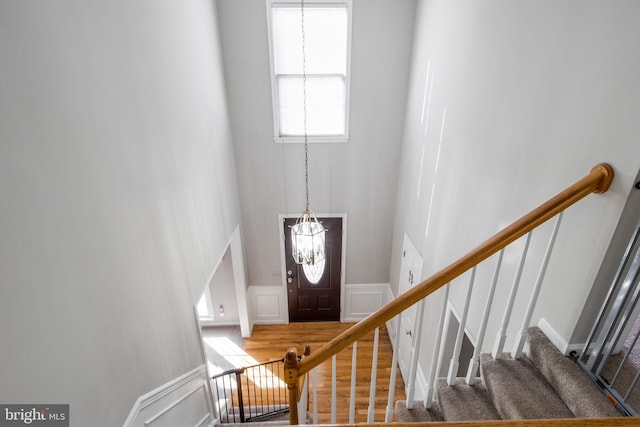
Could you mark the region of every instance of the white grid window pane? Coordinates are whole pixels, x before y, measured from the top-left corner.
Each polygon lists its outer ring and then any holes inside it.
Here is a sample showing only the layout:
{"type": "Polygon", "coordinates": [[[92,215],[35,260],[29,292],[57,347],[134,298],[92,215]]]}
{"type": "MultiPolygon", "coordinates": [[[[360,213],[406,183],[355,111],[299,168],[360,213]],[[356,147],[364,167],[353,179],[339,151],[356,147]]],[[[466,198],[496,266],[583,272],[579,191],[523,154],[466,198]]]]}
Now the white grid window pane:
{"type": "MultiPolygon", "coordinates": [[[[327,135],[345,135],[345,82],[343,76],[307,76],[306,86],[307,104],[307,132],[308,136],[327,135]]],[[[303,77],[299,76],[279,76],[277,82],[278,95],[279,101],[280,133],[284,136],[299,136],[304,135],[303,77]]]]}
{"type": "MultiPolygon", "coordinates": [[[[347,54],[347,7],[305,7],[304,17],[305,35],[306,74],[346,74],[347,54]]],[[[302,36],[301,9],[297,7],[279,7],[273,9],[274,66],[276,74],[302,74],[302,36]]]]}

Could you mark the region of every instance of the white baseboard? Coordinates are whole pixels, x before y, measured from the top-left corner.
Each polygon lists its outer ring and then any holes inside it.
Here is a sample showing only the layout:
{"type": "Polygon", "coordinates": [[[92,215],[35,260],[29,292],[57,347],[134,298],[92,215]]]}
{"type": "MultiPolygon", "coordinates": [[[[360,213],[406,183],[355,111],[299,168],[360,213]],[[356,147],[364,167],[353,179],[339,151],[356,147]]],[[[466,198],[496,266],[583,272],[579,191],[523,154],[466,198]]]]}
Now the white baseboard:
{"type": "Polygon", "coordinates": [[[173,427],[177,425],[189,427],[210,427],[216,424],[213,409],[211,405],[212,399],[209,386],[208,374],[206,364],[195,369],[173,380],[138,398],[124,423],[122,427],[173,427]]]}
{"type": "Polygon", "coordinates": [[[344,317],[343,315],[344,322],[355,322],[360,321],[386,304],[390,287],[388,283],[376,283],[374,284],[349,284],[345,285],[344,317]]]}
{"type": "Polygon", "coordinates": [[[584,344],[569,344],[566,339],[559,334],[544,318],[541,318],[538,323],[537,327],[538,326],[551,342],[562,354],[567,355],[573,351],[579,352],[583,350],[584,344]]]}
{"type": "MultiPolygon", "coordinates": [[[[363,319],[383,306],[393,297],[388,283],[377,283],[375,284],[345,284],[344,294],[345,300],[343,306],[344,311],[343,322],[356,322],[363,319]]],[[[248,296],[251,307],[251,325],[264,324],[283,324],[288,323],[288,312],[286,295],[282,286],[248,286],[248,296]]]]}
{"type": "Polygon", "coordinates": [[[239,326],[240,324],[239,320],[225,321],[214,320],[206,319],[202,319],[202,317],[199,321],[201,327],[206,327],[227,326],[239,326]]]}

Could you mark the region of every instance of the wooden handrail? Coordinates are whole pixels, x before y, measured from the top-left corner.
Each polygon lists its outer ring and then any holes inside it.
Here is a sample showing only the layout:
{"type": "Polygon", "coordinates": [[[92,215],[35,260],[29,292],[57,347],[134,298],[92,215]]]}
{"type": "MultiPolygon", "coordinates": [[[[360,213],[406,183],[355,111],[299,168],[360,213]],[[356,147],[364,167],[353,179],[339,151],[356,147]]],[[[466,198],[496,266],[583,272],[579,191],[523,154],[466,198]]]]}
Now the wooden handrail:
{"type": "MultiPolygon", "coordinates": [[[[472,251],[420,283],[331,340],[311,355],[299,361],[296,366],[298,376],[301,376],[361,338],[405,310],[434,292],[529,232],[591,193],[603,193],[607,191],[614,176],[613,168],[604,162],[592,168],[589,174],[499,232],[472,251]]],[[[291,424],[297,424],[298,420],[290,417],[291,424]]]]}
{"type": "Polygon", "coordinates": [[[491,256],[554,216],[591,193],[601,193],[606,192],[613,178],[614,172],[610,165],[602,163],[595,166],[589,174],[501,231],[469,253],[420,283],[336,337],[308,357],[300,361],[297,374],[302,375],[372,331],[405,310],[491,256]]]}

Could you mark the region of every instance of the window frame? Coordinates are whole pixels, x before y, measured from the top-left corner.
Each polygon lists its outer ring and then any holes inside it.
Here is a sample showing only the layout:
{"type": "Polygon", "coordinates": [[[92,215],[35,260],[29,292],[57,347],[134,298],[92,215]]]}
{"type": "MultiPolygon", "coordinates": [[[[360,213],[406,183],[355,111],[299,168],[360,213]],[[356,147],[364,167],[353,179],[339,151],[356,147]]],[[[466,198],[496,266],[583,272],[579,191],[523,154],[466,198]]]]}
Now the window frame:
{"type": "MultiPolygon", "coordinates": [[[[344,135],[308,135],[306,140],[310,143],[341,143],[348,142],[349,138],[350,112],[350,94],[352,23],[352,0],[304,0],[305,8],[320,7],[345,7],[347,11],[347,50],[346,67],[344,79],[345,114],[344,118],[345,122],[344,135]]],[[[286,76],[286,74],[276,75],[275,71],[274,48],[272,25],[272,9],[275,7],[299,7],[302,0],[265,0],[266,4],[267,25],[269,52],[270,71],[272,98],[273,128],[274,135],[273,140],[277,143],[303,143],[305,139],[302,135],[298,136],[282,135],[280,131],[280,111],[277,80],[279,76],[286,76]]],[[[307,76],[316,75],[307,73],[307,76]]]]}

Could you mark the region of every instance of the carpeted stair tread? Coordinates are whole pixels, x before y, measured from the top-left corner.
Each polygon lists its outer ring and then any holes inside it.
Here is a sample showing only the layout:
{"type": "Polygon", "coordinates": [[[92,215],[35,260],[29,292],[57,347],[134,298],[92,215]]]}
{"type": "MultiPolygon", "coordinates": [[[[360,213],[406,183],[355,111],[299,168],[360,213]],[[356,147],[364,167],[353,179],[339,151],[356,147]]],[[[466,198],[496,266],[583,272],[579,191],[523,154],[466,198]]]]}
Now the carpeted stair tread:
{"type": "Polygon", "coordinates": [[[406,406],[406,400],[399,400],[395,402],[396,422],[420,422],[439,421],[443,421],[443,417],[437,402],[434,401],[429,409],[425,408],[424,403],[420,401],[415,401],[412,409],[408,409],[406,406]]]}
{"type": "Polygon", "coordinates": [[[484,385],[479,381],[471,386],[467,385],[465,378],[458,378],[455,385],[449,386],[445,378],[441,378],[436,383],[437,396],[440,409],[445,420],[451,421],[492,420],[499,420],[500,416],[497,411],[490,398],[484,385]]]}
{"type": "Polygon", "coordinates": [[[574,418],[573,414],[546,380],[524,356],[519,359],[514,359],[507,357],[497,360],[493,359],[490,354],[482,354],[481,359],[481,376],[489,394],[498,412],[503,419],[534,419],[557,418],[574,418]]]}
{"type": "Polygon", "coordinates": [[[532,326],[529,330],[529,356],[534,366],[538,369],[577,418],[602,417],[619,417],[620,413],[609,400],[572,359],[563,355],[549,340],[539,328],[532,326]]]}

